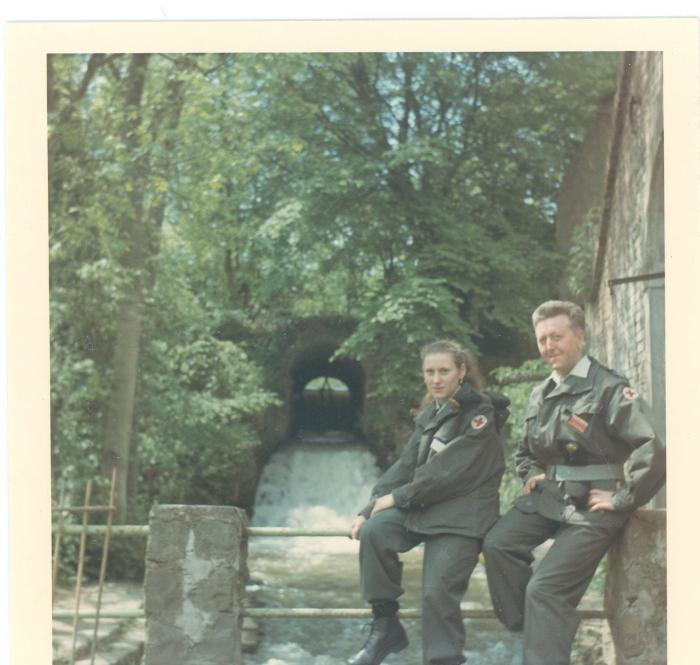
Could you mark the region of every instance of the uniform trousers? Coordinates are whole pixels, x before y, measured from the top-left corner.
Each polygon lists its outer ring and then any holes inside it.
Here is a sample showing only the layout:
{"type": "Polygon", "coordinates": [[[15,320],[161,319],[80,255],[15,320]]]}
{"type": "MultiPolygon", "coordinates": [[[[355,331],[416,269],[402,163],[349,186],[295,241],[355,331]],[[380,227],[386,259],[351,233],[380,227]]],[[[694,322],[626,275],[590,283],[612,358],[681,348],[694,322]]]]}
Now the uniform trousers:
{"type": "Polygon", "coordinates": [[[424,554],[422,584],[422,636],[424,665],[457,665],[464,662],[463,652],[465,633],[460,604],[467,589],[470,576],[478,560],[480,539],[454,534],[422,534],[410,531],[405,526],[406,512],[395,507],[374,514],[363,526],[360,533],[360,567],[362,595],[369,602],[398,599],[404,591],[401,585],[402,566],[397,554],[408,551],[420,543],[424,542],[424,554]]]}
{"type": "Polygon", "coordinates": [[[619,523],[613,525],[567,524],[547,518],[536,512],[526,513],[513,507],[490,531],[485,538],[483,548],[488,582],[495,613],[504,625],[512,631],[524,630],[524,654],[523,665],[569,665],[572,644],[579,624],[579,617],[576,609],[594,574],[598,564],[621,528],[619,523]],[[533,573],[531,566],[533,561],[532,550],[550,537],[554,542],[533,573]]]}

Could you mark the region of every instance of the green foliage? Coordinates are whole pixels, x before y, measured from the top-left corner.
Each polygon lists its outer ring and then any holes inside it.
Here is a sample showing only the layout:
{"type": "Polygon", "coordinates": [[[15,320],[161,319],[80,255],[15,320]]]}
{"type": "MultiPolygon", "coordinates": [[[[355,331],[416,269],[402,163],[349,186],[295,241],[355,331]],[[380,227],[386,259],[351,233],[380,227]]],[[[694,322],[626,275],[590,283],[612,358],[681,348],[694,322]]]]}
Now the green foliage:
{"type": "Polygon", "coordinates": [[[515,472],[514,457],[517,447],[524,435],[525,414],[531,390],[550,373],[547,364],[541,359],[524,361],[518,368],[506,367],[500,367],[494,370],[490,376],[493,383],[493,389],[507,396],[511,401],[510,410],[511,414],[507,422],[504,435],[506,443],[506,470],[500,489],[502,512],[508,509],[522,492],[522,481],[515,472]]]}
{"type": "Polygon", "coordinates": [[[609,560],[607,552],[599,563],[591,583],[591,588],[598,594],[603,595],[605,591],[605,587],[606,579],[609,567],[609,560]]]}
{"type": "Polygon", "coordinates": [[[279,333],[291,321],[313,316],[338,316],[358,323],[338,354],[361,359],[374,375],[369,397],[376,405],[368,426],[381,433],[389,457],[397,429],[422,391],[416,352],[423,342],[449,336],[476,350],[498,352],[503,340],[530,334],[527,322],[532,305],[552,295],[551,276],[564,262],[554,246],[555,199],[565,164],[578,145],[600,97],[612,89],[617,55],[599,53],[365,53],[291,54],[55,55],[49,57],[49,140],[52,459],[55,479],[71,479],[78,486],[99,475],[115,376],[116,338],[127,312],[139,326],[138,371],[131,436],[129,495],[134,521],[144,519],[152,501],[238,502],[247,505],[252,499],[263,413],[275,403],[279,333]]]}
{"type": "MultiPolygon", "coordinates": [[[[142,537],[111,537],[107,560],[106,579],[142,582],[144,578],[147,540],[142,537]]],[[[74,585],[76,581],[80,537],[75,535],[62,535],[59,556],[58,585],[74,585]]],[[[103,538],[97,537],[88,537],[86,541],[83,565],[83,581],[87,580],[95,582],[99,579],[102,562],[103,548],[103,538]]],[[[98,520],[91,520],[92,524],[98,520]]]]}
{"type": "Polygon", "coordinates": [[[138,420],[143,423],[138,434],[140,473],[143,489],[150,502],[239,503],[244,498],[248,504],[256,475],[254,450],[260,443],[255,427],[255,417],[277,401],[272,395],[259,387],[259,370],[248,359],[242,349],[233,343],[210,338],[196,339],[170,347],[160,341],[148,346],[144,363],[143,400],[139,407],[138,420]]]}
{"type": "Polygon", "coordinates": [[[444,280],[412,276],[397,282],[385,293],[367,297],[357,328],[335,355],[352,357],[372,366],[378,383],[368,396],[372,398],[405,397],[415,394],[415,387],[420,385],[420,374],[417,350],[425,343],[440,336],[464,334],[464,325],[459,315],[458,300],[449,290],[444,280]],[[411,349],[413,355],[407,359],[401,349],[411,349]]]}
{"type": "Polygon", "coordinates": [[[231,341],[216,339],[210,335],[211,322],[189,283],[188,276],[180,270],[182,258],[178,247],[165,242],[161,250],[152,311],[149,318],[141,363],[140,399],[136,415],[140,481],[146,508],[152,502],[249,503],[256,476],[255,451],[260,442],[256,429],[257,418],[269,407],[277,403],[275,396],[262,388],[261,370],[250,359],[242,346],[231,341]]]}
{"type": "Polygon", "coordinates": [[[581,223],[576,226],[573,232],[565,274],[567,275],[567,287],[573,298],[582,301],[588,297],[592,288],[593,270],[596,251],[598,244],[598,231],[600,223],[600,209],[594,208],[589,212],[581,223]]]}
{"type": "Polygon", "coordinates": [[[108,393],[107,387],[95,361],[64,348],[59,347],[52,353],[51,362],[52,377],[51,390],[53,412],[51,421],[52,431],[52,455],[55,472],[65,479],[75,478],[86,479],[99,477],[99,448],[96,444],[100,437],[99,428],[104,401],[108,393]]]}
{"type": "MultiPolygon", "coordinates": [[[[277,156],[291,175],[279,181],[300,204],[294,228],[299,236],[285,251],[306,250],[312,264],[320,266],[323,279],[312,282],[327,312],[341,311],[358,317],[358,331],[343,351],[380,365],[384,375],[376,394],[403,393],[414,375],[416,344],[433,337],[454,336],[477,348],[504,334],[529,334],[528,318],[533,304],[552,295],[550,275],[564,265],[554,246],[555,197],[567,159],[576,146],[601,94],[613,86],[615,56],[595,54],[520,54],[391,53],[267,56],[267,75],[260,78],[260,122],[279,140],[277,156]],[[430,279],[440,284],[429,292],[441,304],[437,310],[422,305],[430,279]],[[325,296],[331,287],[336,298],[325,296]]],[[[287,281],[291,296],[298,291],[293,273],[287,281]]],[[[255,59],[241,61],[244,69],[255,59]]]]}

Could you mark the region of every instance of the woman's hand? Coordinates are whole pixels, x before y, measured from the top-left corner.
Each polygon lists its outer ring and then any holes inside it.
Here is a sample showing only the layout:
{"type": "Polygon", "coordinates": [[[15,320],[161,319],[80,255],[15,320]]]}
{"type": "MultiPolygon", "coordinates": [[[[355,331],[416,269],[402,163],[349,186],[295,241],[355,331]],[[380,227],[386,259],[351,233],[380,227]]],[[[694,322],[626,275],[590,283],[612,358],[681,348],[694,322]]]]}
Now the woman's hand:
{"type": "Polygon", "coordinates": [[[355,540],[359,540],[360,536],[360,532],[362,527],[367,520],[367,518],[362,515],[358,515],[353,521],[350,527],[351,534],[351,538],[355,540]]]}
{"type": "Polygon", "coordinates": [[[527,495],[530,494],[539,483],[546,478],[546,474],[542,473],[531,477],[527,480],[523,489],[523,494],[527,495]]]}
{"type": "Polygon", "coordinates": [[[395,506],[395,500],[392,494],[388,494],[383,496],[376,500],[372,511],[371,516],[381,511],[395,506]]]}

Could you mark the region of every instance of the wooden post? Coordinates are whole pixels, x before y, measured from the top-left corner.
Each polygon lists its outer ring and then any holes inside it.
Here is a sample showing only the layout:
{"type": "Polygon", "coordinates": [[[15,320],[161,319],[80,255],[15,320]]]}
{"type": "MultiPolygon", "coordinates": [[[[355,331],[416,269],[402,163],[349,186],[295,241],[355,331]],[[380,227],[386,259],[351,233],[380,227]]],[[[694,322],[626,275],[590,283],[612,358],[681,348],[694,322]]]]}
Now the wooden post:
{"type": "Polygon", "coordinates": [[[242,640],[243,599],[247,574],[247,517],[244,510],[234,507],[165,505],[153,507],[150,514],[150,530],[146,556],[145,601],[146,634],[145,665],[202,665],[242,665],[242,640]]]}
{"type": "Polygon", "coordinates": [[[606,583],[605,606],[609,619],[615,650],[615,665],[666,665],[667,660],[666,545],[666,512],[662,510],[639,510],[630,519],[619,539],[610,550],[606,583]]]}

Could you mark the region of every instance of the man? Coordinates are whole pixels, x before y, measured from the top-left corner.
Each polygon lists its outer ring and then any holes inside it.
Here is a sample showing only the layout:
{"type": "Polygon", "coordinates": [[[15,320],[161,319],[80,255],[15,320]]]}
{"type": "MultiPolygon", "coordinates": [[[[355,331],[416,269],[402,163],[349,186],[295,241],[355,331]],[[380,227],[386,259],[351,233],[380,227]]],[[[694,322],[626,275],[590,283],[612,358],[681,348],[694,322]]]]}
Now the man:
{"type": "Polygon", "coordinates": [[[624,377],[583,354],[585,321],[582,309],[572,302],[547,301],[537,308],[532,316],[539,352],[553,369],[551,376],[533,390],[527,407],[525,433],[516,453],[516,470],[524,482],[523,494],[487,535],[483,547],[490,590],[495,613],[510,631],[524,631],[524,665],[568,665],[571,647],[579,622],[576,607],[593,577],[597,565],[634,509],[648,502],[661,487],[665,478],[665,448],[651,423],[646,406],[624,377]],[[550,538],[555,540],[533,574],[531,569],[533,548],[550,538]]]}

